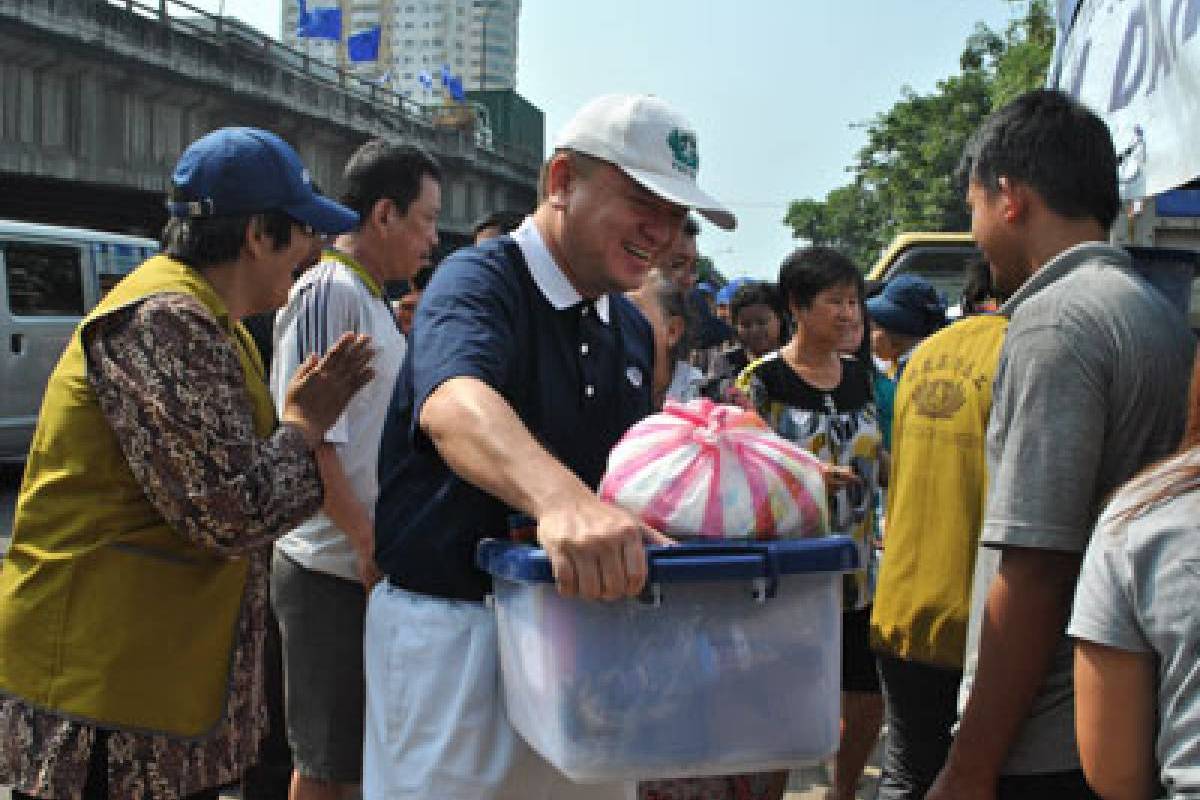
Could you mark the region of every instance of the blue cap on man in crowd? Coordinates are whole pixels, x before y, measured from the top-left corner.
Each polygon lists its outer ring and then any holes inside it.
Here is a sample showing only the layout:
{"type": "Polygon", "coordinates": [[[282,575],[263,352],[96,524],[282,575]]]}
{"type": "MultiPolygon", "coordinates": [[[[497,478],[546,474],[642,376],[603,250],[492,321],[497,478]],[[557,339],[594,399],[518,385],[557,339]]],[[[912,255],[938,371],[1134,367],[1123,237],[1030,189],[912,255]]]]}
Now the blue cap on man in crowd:
{"type": "Polygon", "coordinates": [[[727,305],[731,303],[734,296],[739,288],[751,280],[749,277],[740,277],[732,280],[718,291],[716,297],[716,305],[727,305]]]}
{"type": "Polygon", "coordinates": [[[695,290],[699,293],[715,297],[716,291],[712,284],[706,281],[705,282],[701,282],[696,285],[695,290]]]}
{"type": "Polygon", "coordinates": [[[918,275],[906,274],[898,276],[887,283],[879,294],[866,300],[866,306],[872,321],[885,330],[903,335],[921,337],[927,336],[935,332],[946,324],[946,301],[928,280],[918,275]]]}
{"type": "Polygon", "coordinates": [[[248,127],[228,127],[212,131],[191,144],[181,156],[172,175],[173,192],[166,206],[171,217],[206,217],[279,211],[323,234],[341,233],[355,228],[360,220],[357,213],[317,192],[296,151],[280,137],[266,130],[248,127]]]}

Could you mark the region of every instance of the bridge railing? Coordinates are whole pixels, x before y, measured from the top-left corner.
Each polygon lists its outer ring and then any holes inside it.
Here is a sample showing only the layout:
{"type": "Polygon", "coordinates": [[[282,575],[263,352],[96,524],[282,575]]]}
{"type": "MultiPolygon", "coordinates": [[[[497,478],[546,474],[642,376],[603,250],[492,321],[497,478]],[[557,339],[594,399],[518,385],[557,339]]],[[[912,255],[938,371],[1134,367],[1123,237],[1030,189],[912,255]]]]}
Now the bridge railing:
{"type": "Polygon", "coordinates": [[[155,2],[140,0],[106,0],[111,4],[136,14],[168,24],[173,29],[223,45],[233,45],[245,50],[256,50],[265,60],[279,66],[331,84],[362,99],[389,106],[416,120],[429,122],[429,112],[421,105],[387,87],[292,48],[234,18],[213,14],[185,0],[159,0],[155,2]]]}
{"type": "Polygon", "coordinates": [[[375,121],[394,132],[436,142],[440,151],[501,167],[515,165],[525,169],[537,169],[542,154],[492,141],[477,110],[467,105],[460,110],[473,116],[468,125],[444,126],[445,107],[422,105],[389,88],[283,44],[236,19],[211,13],[185,0],[0,0],[0,9],[27,23],[45,22],[58,29],[69,29],[84,38],[95,38],[112,12],[128,16],[99,37],[108,45],[118,44],[112,37],[128,39],[122,43],[126,49],[143,50],[149,43],[145,25],[221,48],[229,48],[276,73],[269,79],[298,93],[314,94],[324,89],[365,104],[375,121]]]}

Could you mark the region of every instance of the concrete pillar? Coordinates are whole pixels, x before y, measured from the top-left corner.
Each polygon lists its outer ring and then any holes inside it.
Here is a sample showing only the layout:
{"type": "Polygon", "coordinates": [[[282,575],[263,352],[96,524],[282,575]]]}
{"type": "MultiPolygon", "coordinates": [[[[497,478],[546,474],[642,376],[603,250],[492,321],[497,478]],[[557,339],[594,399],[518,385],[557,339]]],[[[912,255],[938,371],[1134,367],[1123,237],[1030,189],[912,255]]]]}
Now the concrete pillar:
{"type": "Polygon", "coordinates": [[[104,94],[104,87],[98,73],[88,70],[81,70],[78,79],[78,108],[76,119],[77,152],[81,162],[89,165],[98,163],[102,155],[101,138],[108,133],[102,126],[102,105],[104,94]]]}

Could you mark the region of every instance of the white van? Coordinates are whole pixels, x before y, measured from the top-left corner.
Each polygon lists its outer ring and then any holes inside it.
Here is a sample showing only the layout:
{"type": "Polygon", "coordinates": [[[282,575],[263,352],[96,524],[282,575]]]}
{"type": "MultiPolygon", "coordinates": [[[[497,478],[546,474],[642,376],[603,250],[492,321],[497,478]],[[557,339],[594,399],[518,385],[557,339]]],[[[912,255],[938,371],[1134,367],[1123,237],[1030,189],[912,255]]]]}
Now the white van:
{"type": "Polygon", "coordinates": [[[65,227],[0,220],[0,462],[20,462],[26,457],[47,381],[80,318],[121,278],[160,248],[157,242],[151,239],[65,227]]]}

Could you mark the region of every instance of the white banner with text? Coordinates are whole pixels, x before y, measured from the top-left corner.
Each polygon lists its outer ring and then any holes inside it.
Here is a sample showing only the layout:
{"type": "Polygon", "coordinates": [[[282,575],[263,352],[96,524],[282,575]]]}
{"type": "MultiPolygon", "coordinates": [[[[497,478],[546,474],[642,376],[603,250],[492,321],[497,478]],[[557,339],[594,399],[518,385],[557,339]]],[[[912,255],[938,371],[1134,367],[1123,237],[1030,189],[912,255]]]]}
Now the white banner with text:
{"type": "Polygon", "coordinates": [[[1058,0],[1058,38],[1047,84],[1064,90],[1097,112],[1108,124],[1121,160],[1120,175],[1122,198],[1146,198],[1200,177],[1200,0],[1058,0]]]}

